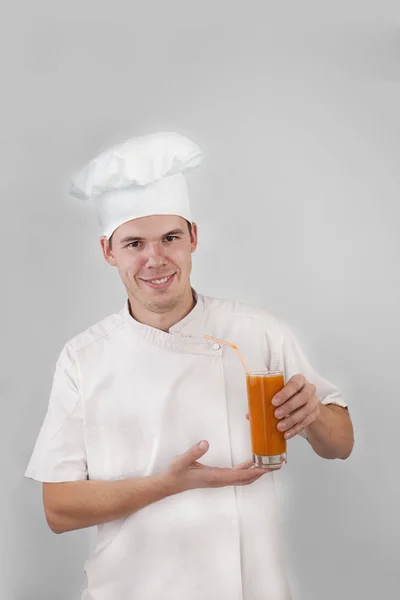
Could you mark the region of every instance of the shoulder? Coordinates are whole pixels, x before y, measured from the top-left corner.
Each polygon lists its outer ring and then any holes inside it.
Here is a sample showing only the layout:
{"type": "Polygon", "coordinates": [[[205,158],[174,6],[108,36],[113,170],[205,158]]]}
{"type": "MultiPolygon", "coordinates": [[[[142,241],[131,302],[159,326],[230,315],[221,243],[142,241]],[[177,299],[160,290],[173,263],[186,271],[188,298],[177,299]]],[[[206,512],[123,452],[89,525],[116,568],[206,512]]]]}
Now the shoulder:
{"type": "Polygon", "coordinates": [[[95,345],[101,341],[111,339],[123,326],[125,322],[123,309],[104,318],[92,325],[82,332],[70,339],[65,345],[63,350],[63,354],[69,357],[70,361],[73,362],[78,352],[95,345]]]}
{"type": "Polygon", "coordinates": [[[278,334],[282,334],[282,320],[263,308],[257,307],[247,303],[230,299],[218,298],[207,296],[202,296],[205,313],[220,320],[234,321],[235,319],[249,324],[253,324],[264,329],[278,334]]]}

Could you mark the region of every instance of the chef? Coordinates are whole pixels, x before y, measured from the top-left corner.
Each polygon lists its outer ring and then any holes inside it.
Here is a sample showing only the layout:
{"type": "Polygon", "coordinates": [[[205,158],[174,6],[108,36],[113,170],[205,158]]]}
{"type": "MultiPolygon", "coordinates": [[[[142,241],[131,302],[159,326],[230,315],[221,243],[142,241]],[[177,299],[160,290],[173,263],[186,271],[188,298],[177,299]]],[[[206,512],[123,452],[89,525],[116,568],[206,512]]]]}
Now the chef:
{"type": "Polygon", "coordinates": [[[48,409],[25,476],[43,483],[44,509],[49,526],[56,534],[97,525],[96,545],[85,565],[86,581],[81,600],[289,600],[290,596],[277,526],[273,470],[252,467],[245,373],[234,350],[204,337],[209,336],[236,344],[252,370],[284,370],[285,386],[275,397],[276,415],[287,440],[301,434],[320,457],[347,459],[353,448],[353,430],[347,406],[338,389],[314,371],[287,323],[266,312],[239,302],[203,296],[190,286],[192,255],[198,243],[198,230],[191,213],[185,174],[200,164],[203,154],[193,142],[178,134],[164,133],[129,139],[96,157],[71,178],[71,195],[94,203],[101,229],[101,247],[106,262],[117,268],[128,298],[122,309],[97,323],[65,344],[57,362],[48,409]]]}

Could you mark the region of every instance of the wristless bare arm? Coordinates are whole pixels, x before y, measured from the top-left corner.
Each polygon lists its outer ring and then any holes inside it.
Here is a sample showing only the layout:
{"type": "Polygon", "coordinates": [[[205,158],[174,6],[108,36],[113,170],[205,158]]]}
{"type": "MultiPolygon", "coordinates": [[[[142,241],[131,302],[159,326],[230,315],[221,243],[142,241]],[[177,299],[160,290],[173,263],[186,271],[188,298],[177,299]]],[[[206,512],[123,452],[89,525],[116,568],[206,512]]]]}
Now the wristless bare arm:
{"type": "Polygon", "coordinates": [[[60,483],[43,483],[43,497],[46,516],[49,527],[56,533],[62,533],[105,523],[123,518],[152,503],[160,500],[169,495],[166,486],[162,477],[149,477],[111,481],[99,481],[89,480],[60,483]]]}
{"type": "Polygon", "coordinates": [[[209,487],[239,486],[251,484],[270,470],[252,468],[252,462],[248,461],[233,468],[218,468],[205,466],[197,461],[209,450],[207,442],[203,448],[197,444],[181,455],[176,456],[167,471],[158,475],[113,481],[98,481],[90,480],[55,483],[43,483],[43,499],[47,521],[53,532],[60,533],[102,524],[123,518],[171,495],[180,493],[190,489],[209,487]]]}

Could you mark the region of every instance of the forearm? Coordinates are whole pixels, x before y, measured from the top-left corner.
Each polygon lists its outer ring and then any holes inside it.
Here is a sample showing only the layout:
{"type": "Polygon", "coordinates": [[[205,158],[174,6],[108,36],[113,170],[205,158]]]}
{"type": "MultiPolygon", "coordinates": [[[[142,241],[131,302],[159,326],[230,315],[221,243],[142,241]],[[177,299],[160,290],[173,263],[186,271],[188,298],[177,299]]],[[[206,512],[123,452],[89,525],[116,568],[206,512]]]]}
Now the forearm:
{"type": "Polygon", "coordinates": [[[352,423],[349,414],[347,410],[339,406],[331,404],[327,405],[320,404],[319,413],[317,420],[305,430],[309,443],[317,454],[323,458],[332,459],[336,458],[345,459],[349,457],[352,451],[354,444],[354,435],[352,423]]]}
{"type": "Polygon", "coordinates": [[[171,491],[162,475],[113,481],[94,481],[90,480],[59,483],[44,483],[43,493],[46,516],[49,526],[56,534],[102,524],[123,518],[141,509],[170,495],[171,491]]]}

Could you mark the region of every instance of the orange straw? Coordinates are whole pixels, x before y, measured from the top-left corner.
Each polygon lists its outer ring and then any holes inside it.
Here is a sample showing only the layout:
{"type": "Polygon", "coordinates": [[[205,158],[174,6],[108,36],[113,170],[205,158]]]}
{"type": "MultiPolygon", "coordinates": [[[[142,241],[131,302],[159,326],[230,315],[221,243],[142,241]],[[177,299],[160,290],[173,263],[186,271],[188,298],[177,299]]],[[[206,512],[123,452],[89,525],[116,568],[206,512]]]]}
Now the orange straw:
{"type": "Polygon", "coordinates": [[[220,339],[212,337],[208,335],[204,335],[205,338],[212,341],[217,342],[223,345],[225,345],[233,349],[237,352],[239,358],[247,374],[249,373],[249,369],[248,369],[240,351],[238,347],[235,345],[220,339]]]}

